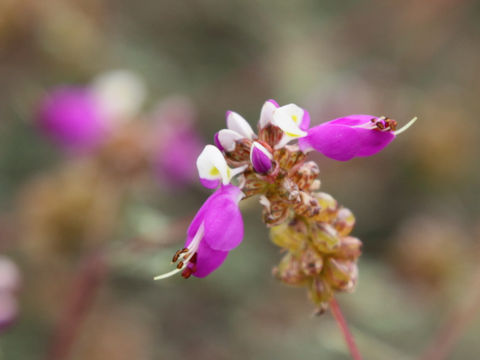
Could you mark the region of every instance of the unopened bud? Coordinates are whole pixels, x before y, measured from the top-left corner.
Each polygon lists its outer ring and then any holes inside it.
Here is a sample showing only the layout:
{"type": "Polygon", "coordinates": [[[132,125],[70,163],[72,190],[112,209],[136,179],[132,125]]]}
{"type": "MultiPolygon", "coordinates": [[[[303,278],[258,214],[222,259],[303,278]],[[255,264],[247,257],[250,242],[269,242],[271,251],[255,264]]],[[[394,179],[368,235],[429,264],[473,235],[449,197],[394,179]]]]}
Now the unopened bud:
{"type": "Polygon", "coordinates": [[[290,253],[287,253],[281,261],[279,265],[273,269],[273,275],[283,282],[290,285],[302,285],[306,281],[306,277],[302,270],[300,260],[290,253]]]}
{"type": "Polygon", "coordinates": [[[340,245],[340,239],[335,229],[331,225],[323,223],[316,223],[311,228],[311,236],[313,244],[317,250],[323,253],[333,253],[337,251],[340,245]]]}
{"type": "Polygon", "coordinates": [[[316,217],[315,215],[315,220],[322,222],[326,222],[330,221],[335,218],[336,213],[338,208],[338,204],[336,200],[332,196],[327,193],[323,192],[318,192],[313,194],[319,205],[321,209],[320,213],[316,217]]]}
{"type": "Polygon", "coordinates": [[[353,228],[355,224],[355,218],[352,212],[347,208],[341,208],[337,213],[336,218],[333,224],[337,231],[341,236],[345,236],[349,235],[353,228]]]}
{"type": "Polygon", "coordinates": [[[325,262],[324,277],[333,288],[344,291],[352,291],[357,283],[358,275],[358,269],[356,263],[352,261],[348,260],[343,260],[332,258],[330,258],[325,262]]]}
{"type": "Polygon", "coordinates": [[[300,220],[294,220],[288,224],[284,223],[280,225],[272,227],[270,231],[270,237],[273,243],[279,246],[287,249],[291,251],[298,251],[304,245],[308,238],[308,230],[304,222],[300,220]]]}
{"type": "Polygon", "coordinates": [[[262,174],[266,174],[271,170],[273,165],[272,161],[273,157],[271,152],[265,148],[266,147],[255,140],[252,144],[250,152],[250,160],[253,167],[256,172],[262,174]]]}
{"type": "Polygon", "coordinates": [[[335,255],[336,257],[348,259],[353,260],[357,259],[361,254],[362,242],[357,238],[349,236],[341,238],[340,248],[335,255]]]}
{"type": "Polygon", "coordinates": [[[301,266],[304,273],[309,276],[315,276],[321,273],[323,266],[323,258],[319,255],[317,251],[311,247],[309,247],[301,254],[301,266]]]}
{"type": "Polygon", "coordinates": [[[309,289],[309,295],[311,299],[316,305],[321,306],[325,306],[331,299],[333,295],[333,291],[329,284],[319,277],[313,278],[313,280],[309,289]]]}

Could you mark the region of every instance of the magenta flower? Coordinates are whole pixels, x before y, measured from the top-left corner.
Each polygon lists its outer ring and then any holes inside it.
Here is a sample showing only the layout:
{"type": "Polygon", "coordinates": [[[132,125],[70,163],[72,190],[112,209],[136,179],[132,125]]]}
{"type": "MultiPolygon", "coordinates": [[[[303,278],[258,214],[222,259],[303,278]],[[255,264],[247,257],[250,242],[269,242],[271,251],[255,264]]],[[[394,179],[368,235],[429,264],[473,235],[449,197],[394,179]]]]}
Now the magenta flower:
{"type": "Polygon", "coordinates": [[[304,152],[313,149],[330,158],[341,161],[346,161],[356,157],[364,157],[373,155],[377,153],[387,146],[397,135],[404,131],[416,121],[416,118],[413,119],[402,128],[396,131],[397,123],[396,121],[386,117],[377,117],[370,115],[350,115],[345,117],[332,120],[314,127],[308,130],[307,135],[299,140],[299,145],[304,152]]]}
{"type": "Polygon", "coordinates": [[[159,125],[154,134],[154,141],[156,144],[153,151],[153,162],[155,173],[160,181],[174,188],[178,188],[187,185],[196,181],[196,172],[195,168],[196,160],[198,156],[205,144],[195,126],[196,115],[194,107],[187,98],[178,96],[168,98],[160,102],[152,115],[153,120],[159,125]]]}
{"type": "Polygon", "coordinates": [[[238,204],[244,195],[239,188],[232,185],[227,185],[221,187],[207,199],[192,221],[187,231],[187,237],[184,248],[176,252],[173,259],[173,262],[180,260],[177,265],[177,269],[162,275],[156,276],[156,280],[162,279],[173,275],[181,271],[183,277],[187,278],[193,275],[200,278],[205,277],[222,265],[228,254],[232,250],[241,243],[243,236],[243,222],[238,204]]]}
{"type": "Polygon", "coordinates": [[[156,149],[154,162],[155,170],[159,178],[170,186],[175,187],[183,186],[194,181],[196,177],[195,163],[199,153],[200,153],[204,144],[197,131],[192,127],[184,126],[168,133],[163,139],[160,146],[156,149]],[[173,148],[174,157],[171,152],[173,148]]]}
{"type": "Polygon", "coordinates": [[[37,121],[39,126],[44,133],[60,146],[69,150],[79,151],[83,151],[91,149],[98,145],[107,133],[107,127],[102,116],[97,100],[87,88],[69,86],[55,89],[42,101],[38,114],[37,121]]]}
{"type": "Polygon", "coordinates": [[[264,146],[255,140],[252,144],[250,152],[250,161],[253,167],[257,173],[264,174],[268,173],[272,168],[273,164],[272,160],[273,156],[269,150],[264,146]]]}

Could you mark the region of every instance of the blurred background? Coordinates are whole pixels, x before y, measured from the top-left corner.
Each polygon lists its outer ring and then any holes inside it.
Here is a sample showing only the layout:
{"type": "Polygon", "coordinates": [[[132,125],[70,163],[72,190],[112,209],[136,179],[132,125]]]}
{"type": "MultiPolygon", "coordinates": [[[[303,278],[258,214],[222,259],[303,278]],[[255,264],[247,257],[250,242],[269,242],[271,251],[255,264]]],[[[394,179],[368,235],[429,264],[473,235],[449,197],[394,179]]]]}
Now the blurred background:
{"type": "Polygon", "coordinates": [[[478,294],[480,216],[479,168],[480,4],[472,0],[399,1],[387,0],[347,1],[202,1],[0,0],[0,360],[46,359],[346,359],[350,358],[331,314],[313,317],[313,307],[303,289],[286,287],[271,276],[271,269],[282,256],[269,240],[256,199],[242,203],[246,228],[243,244],[232,252],[222,268],[205,279],[152,281],[153,276],[168,270],[171,255],[183,245],[186,226],[209,193],[196,181],[195,158],[223,125],[225,110],[239,111],[255,127],[263,102],[271,97],[281,104],[295,103],[309,110],[314,124],[352,113],[387,115],[403,124],[416,115],[420,120],[380,154],[343,163],[313,155],[321,170],[322,188],[355,213],[358,222],[353,234],[364,241],[357,291],[338,298],[365,359],[417,359],[453,313],[453,329],[464,320],[455,318],[458,308],[468,313],[449,359],[477,359],[480,333],[478,294]],[[65,116],[92,120],[76,128],[65,128],[55,120],[65,116]],[[109,119],[98,127],[98,117],[109,119]]]}

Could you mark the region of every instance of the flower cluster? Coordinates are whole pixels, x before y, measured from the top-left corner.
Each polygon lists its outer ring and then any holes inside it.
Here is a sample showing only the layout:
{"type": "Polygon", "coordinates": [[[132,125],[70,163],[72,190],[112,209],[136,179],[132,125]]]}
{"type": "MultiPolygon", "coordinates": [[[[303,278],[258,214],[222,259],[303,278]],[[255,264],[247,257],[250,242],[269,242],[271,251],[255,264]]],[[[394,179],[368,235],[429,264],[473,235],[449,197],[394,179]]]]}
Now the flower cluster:
{"type": "Polygon", "coordinates": [[[330,158],[341,161],[372,155],[383,149],[400,133],[413,123],[415,119],[398,131],[396,121],[389,118],[366,115],[353,115],[340,118],[310,128],[310,114],[295,104],[280,106],[273,100],[268,100],[261,110],[257,135],[243,116],[229,110],[226,115],[227,128],[219,131],[214,138],[215,146],[207,145],[197,159],[197,166],[201,183],[208,188],[218,188],[207,200],[193,220],[187,232],[185,247],[174,254],[173,262],[178,264],[175,270],[155,278],[161,279],[179,272],[186,278],[191,276],[204,277],[219,267],[232,249],[239,245],[243,236],[243,224],[238,205],[240,199],[258,195],[263,208],[263,220],[271,229],[271,239],[287,253],[273,272],[284,283],[307,287],[311,298],[322,312],[335,291],[352,291],[356,284],[358,272],[356,262],[360,254],[361,241],[349,235],[353,228],[355,220],[351,211],[339,205],[333,197],[326,193],[320,192],[319,169],[316,163],[305,158],[310,150],[315,150],[330,158]]]}
{"type": "Polygon", "coordinates": [[[195,161],[204,143],[195,126],[196,116],[195,109],[187,97],[172,96],[156,103],[153,111],[142,111],[143,105],[148,94],[145,84],[137,74],[127,70],[112,70],[97,76],[88,84],[59,86],[48,92],[39,103],[34,121],[38,129],[65,154],[91,158],[98,162],[102,172],[111,174],[118,178],[130,178],[152,169],[156,179],[170,188],[179,188],[187,186],[195,181],[195,161]],[[169,156],[171,147],[175,147],[176,157],[169,156]]]}

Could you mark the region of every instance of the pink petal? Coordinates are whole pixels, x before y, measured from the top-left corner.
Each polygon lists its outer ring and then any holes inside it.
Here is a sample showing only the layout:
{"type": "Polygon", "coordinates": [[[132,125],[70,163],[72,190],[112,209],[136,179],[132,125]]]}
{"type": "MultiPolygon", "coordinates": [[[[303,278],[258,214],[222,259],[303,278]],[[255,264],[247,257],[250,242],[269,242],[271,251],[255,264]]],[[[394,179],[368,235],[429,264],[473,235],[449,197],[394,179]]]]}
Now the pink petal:
{"type": "Polygon", "coordinates": [[[308,111],[304,109],[304,112],[301,123],[300,124],[300,129],[305,131],[309,128],[311,120],[310,115],[308,111]]]}
{"type": "Polygon", "coordinates": [[[220,183],[220,180],[218,179],[212,180],[208,179],[204,179],[200,178],[200,181],[203,186],[209,189],[212,189],[217,188],[220,183]]]}
{"type": "Polygon", "coordinates": [[[196,270],[193,272],[193,276],[200,278],[206,277],[215,270],[222,265],[228,255],[228,251],[219,251],[211,249],[206,243],[202,241],[198,249],[197,254],[196,264],[189,264],[190,269],[191,268],[196,270]]]}
{"type": "Polygon", "coordinates": [[[340,161],[346,161],[352,159],[356,154],[360,145],[360,141],[357,132],[348,126],[336,125],[326,123],[312,128],[309,131],[307,137],[299,139],[300,148],[306,148],[311,147],[317,151],[330,158],[340,161]]]}
{"type": "Polygon", "coordinates": [[[372,123],[371,119],[378,119],[373,115],[357,114],[340,118],[321,124],[310,129],[307,136],[299,140],[299,144],[302,150],[312,148],[330,158],[340,161],[346,161],[356,157],[362,157],[374,155],[388,145],[395,137],[392,131],[381,131],[377,129],[369,128],[372,123]]]}
{"type": "Polygon", "coordinates": [[[213,250],[227,251],[231,250],[239,245],[243,238],[243,220],[237,203],[230,198],[223,196],[218,198],[213,202],[211,204],[205,215],[205,229],[204,240],[213,250]]]}

